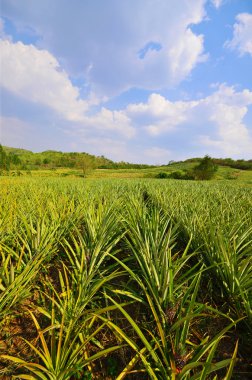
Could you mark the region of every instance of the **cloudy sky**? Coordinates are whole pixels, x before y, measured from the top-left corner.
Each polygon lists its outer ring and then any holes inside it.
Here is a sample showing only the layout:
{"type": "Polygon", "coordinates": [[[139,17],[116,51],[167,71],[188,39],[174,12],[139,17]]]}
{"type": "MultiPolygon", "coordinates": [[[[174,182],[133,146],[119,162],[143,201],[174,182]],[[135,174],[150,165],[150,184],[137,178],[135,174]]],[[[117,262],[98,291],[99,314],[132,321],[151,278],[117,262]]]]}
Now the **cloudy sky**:
{"type": "Polygon", "coordinates": [[[1,89],[0,144],[28,149],[38,152],[50,149],[64,151],[84,151],[92,154],[104,155],[112,160],[160,164],[192,157],[201,157],[206,154],[216,157],[252,158],[252,0],[15,0],[0,0],[0,83],[1,89]]]}

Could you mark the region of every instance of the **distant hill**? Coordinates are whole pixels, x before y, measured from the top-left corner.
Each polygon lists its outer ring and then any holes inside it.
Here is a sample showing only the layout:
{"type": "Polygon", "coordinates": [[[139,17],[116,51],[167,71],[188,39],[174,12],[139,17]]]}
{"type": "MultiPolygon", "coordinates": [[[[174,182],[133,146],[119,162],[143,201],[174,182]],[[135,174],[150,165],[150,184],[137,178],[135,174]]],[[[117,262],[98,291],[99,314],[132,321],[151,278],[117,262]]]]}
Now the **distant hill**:
{"type": "Polygon", "coordinates": [[[82,153],[72,152],[67,153],[59,151],[49,150],[37,153],[32,152],[32,151],[13,147],[3,146],[3,148],[8,155],[13,156],[17,156],[20,162],[20,169],[28,169],[30,170],[40,168],[46,168],[69,167],[67,168],[77,167],[81,166],[81,162],[88,161],[94,167],[99,167],[109,165],[114,162],[102,156],[96,156],[83,152],[82,153]]]}
{"type": "Polygon", "coordinates": [[[14,148],[6,146],[3,146],[3,150],[4,149],[6,153],[16,154],[19,155],[29,153],[34,153],[31,151],[19,148],[14,148]]]}
{"type": "MultiPolygon", "coordinates": [[[[70,168],[83,169],[83,173],[87,168],[98,169],[141,169],[160,168],[160,170],[176,171],[178,170],[187,171],[201,161],[201,158],[191,158],[184,161],[170,161],[168,164],[159,166],[154,165],[127,163],[129,162],[115,162],[103,156],[97,156],[89,154],[85,152],[65,152],[50,150],[37,153],[28,150],[0,145],[1,148],[6,156],[5,160],[5,164],[11,168],[22,170],[50,169],[65,168],[70,168]]],[[[213,158],[214,163],[219,166],[242,170],[252,170],[252,160],[234,160],[231,158],[213,158]]]]}
{"type": "Polygon", "coordinates": [[[4,146],[2,147],[8,156],[16,158],[15,162],[19,162],[19,169],[28,170],[32,170],[42,168],[42,169],[63,168],[82,168],[88,164],[89,167],[103,169],[115,169],[119,168],[122,169],[133,168],[140,169],[142,168],[155,167],[152,165],[137,164],[125,162],[115,162],[103,156],[97,156],[89,154],[85,152],[65,152],[50,150],[42,151],[44,152],[35,153],[29,150],[4,146]]]}
{"type": "MultiPolygon", "coordinates": [[[[214,161],[216,165],[222,166],[226,166],[232,168],[243,170],[252,170],[252,160],[247,160],[241,159],[235,160],[231,158],[213,158],[213,162],[214,161]]],[[[184,161],[185,162],[197,162],[201,159],[199,158],[192,158],[184,161]]]]}

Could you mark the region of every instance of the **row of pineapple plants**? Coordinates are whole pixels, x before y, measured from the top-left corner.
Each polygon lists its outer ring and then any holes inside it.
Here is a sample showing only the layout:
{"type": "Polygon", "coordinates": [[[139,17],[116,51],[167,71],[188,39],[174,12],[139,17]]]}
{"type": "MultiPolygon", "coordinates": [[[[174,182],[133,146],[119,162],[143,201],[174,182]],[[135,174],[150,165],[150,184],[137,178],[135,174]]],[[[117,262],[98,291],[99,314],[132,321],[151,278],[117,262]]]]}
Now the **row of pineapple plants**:
{"type": "Polygon", "coordinates": [[[251,228],[251,190],[221,185],[214,187],[208,184],[173,181],[95,181],[43,179],[17,179],[1,180],[0,225],[0,323],[1,327],[0,346],[0,372],[5,379],[52,379],[56,380],[77,379],[217,379],[244,378],[252,372],[249,354],[251,327],[251,285],[252,279],[250,266],[252,233],[251,228]],[[18,320],[24,327],[28,322],[30,334],[26,334],[23,328],[19,334],[14,330],[18,320]]]}

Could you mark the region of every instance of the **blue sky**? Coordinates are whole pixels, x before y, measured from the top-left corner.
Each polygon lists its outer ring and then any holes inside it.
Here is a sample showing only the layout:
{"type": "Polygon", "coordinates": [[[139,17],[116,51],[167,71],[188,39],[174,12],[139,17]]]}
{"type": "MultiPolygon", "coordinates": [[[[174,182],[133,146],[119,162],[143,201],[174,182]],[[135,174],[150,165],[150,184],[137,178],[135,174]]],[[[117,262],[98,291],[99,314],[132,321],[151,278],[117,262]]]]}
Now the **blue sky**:
{"type": "Polygon", "coordinates": [[[208,154],[215,157],[252,158],[252,0],[84,0],[0,0],[0,83],[1,89],[0,144],[38,151],[51,149],[63,151],[84,151],[92,154],[103,155],[113,160],[157,164],[208,154]]]}

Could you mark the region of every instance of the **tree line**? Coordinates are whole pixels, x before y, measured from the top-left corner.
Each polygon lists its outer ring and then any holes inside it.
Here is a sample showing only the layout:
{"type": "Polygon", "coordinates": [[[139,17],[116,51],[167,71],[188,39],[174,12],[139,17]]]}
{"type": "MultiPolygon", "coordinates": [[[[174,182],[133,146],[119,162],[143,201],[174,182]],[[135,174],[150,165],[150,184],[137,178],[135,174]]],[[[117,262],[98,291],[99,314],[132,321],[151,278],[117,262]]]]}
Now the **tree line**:
{"type": "MultiPolygon", "coordinates": [[[[28,150],[11,148],[0,145],[0,171],[19,170],[53,169],[64,168],[81,169],[84,176],[89,171],[97,168],[100,169],[144,169],[158,166],[156,165],[136,164],[122,161],[115,162],[103,156],[97,156],[82,152],[65,152],[49,150],[39,153],[34,153],[28,150]]],[[[160,178],[193,179],[209,179],[204,177],[213,176],[219,166],[227,166],[241,170],[252,170],[252,160],[234,160],[230,158],[212,158],[206,155],[204,159],[200,158],[191,158],[184,161],[171,161],[168,163],[169,167],[175,164],[184,163],[193,163],[197,164],[193,170],[189,171],[174,171],[171,173],[162,172],[157,175],[160,178]]],[[[168,165],[162,165],[159,167],[164,167],[168,165]]]]}
{"type": "Polygon", "coordinates": [[[179,171],[172,171],[171,173],[161,172],[157,174],[156,178],[169,178],[173,179],[192,180],[209,180],[213,178],[218,169],[218,166],[210,156],[206,155],[203,159],[198,159],[198,164],[193,167],[193,168],[189,170],[179,171]]]}
{"type": "MultiPolygon", "coordinates": [[[[231,158],[212,158],[213,162],[217,165],[221,166],[225,166],[230,167],[235,169],[246,170],[252,170],[252,159],[248,160],[241,159],[235,160],[231,158]]],[[[200,160],[199,158],[191,158],[189,159],[188,159],[184,162],[196,162],[200,160]]]]}
{"type": "Polygon", "coordinates": [[[17,154],[8,154],[4,149],[0,143],[0,170],[8,171],[12,168],[14,168],[18,167],[21,163],[21,161],[17,154]]]}
{"type": "Polygon", "coordinates": [[[103,156],[97,156],[89,154],[85,152],[65,152],[49,150],[39,153],[34,153],[27,150],[5,147],[1,146],[0,169],[5,170],[15,169],[22,170],[51,169],[64,168],[80,169],[85,172],[91,169],[143,169],[152,167],[156,167],[153,165],[129,163],[123,161],[115,162],[103,156]]]}

